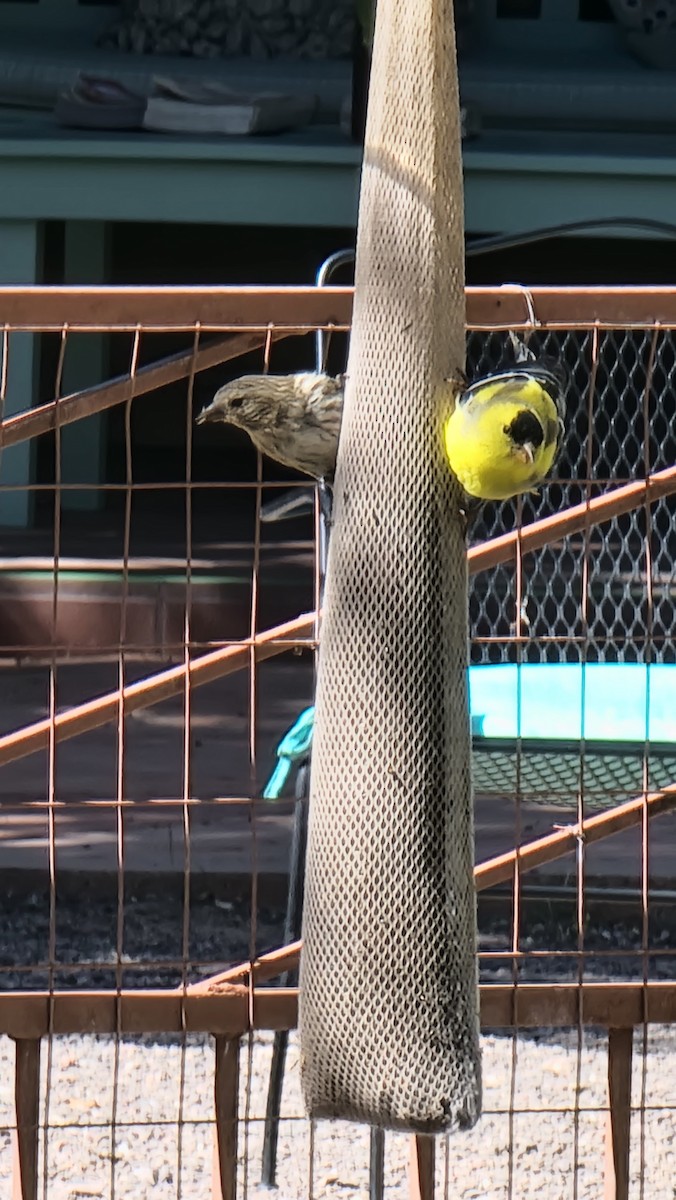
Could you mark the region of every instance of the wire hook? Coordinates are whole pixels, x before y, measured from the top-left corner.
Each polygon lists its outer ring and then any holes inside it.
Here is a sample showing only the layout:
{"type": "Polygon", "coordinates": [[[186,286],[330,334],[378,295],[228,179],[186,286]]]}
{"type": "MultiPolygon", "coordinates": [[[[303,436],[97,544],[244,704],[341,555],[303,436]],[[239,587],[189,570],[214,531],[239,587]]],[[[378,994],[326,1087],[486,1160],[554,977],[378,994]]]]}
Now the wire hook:
{"type": "MultiPolygon", "coordinates": [[[[353,249],[347,248],[335,252],[325,259],[319,268],[316,275],[315,284],[318,287],[326,286],[334,271],[354,261],[355,253],[353,249]]],[[[316,348],[316,372],[320,374],[325,370],[331,331],[316,330],[315,338],[316,348]]]]}
{"type": "Polygon", "coordinates": [[[530,362],[536,359],[536,354],[527,346],[533,332],[540,327],[541,323],[536,316],[533,297],[529,288],[523,284],[515,283],[508,283],[501,286],[518,291],[523,297],[526,304],[529,327],[521,338],[514,330],[508,330],[508,336],[513,349],[516,363],[530,362]]]}

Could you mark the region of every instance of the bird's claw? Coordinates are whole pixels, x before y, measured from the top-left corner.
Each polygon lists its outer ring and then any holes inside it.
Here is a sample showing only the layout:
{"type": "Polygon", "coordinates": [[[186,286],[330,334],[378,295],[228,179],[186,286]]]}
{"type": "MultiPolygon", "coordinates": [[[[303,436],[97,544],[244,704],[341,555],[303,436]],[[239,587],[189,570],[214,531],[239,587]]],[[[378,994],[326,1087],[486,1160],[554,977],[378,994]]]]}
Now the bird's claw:
{"type": "Polygon", "coordinates": [[[474,497],[464,494],[459,511],[461,519],[463,537],[467,540],[470,530],[474,525],[481,506],[481,501],[474,497]]]}
{"type": "Polygon", "coordinates": [[[328,532],[332,525],[333,498],[331,487],[323,478],[318,481],[318,495],[320,512],[328,532]]]}
{"type": "Polygon", "coordinates": [[[466,375],[462,371],[458,371],[453,374],[446,377],[445,382],[453,387],[457,392],[462,392],[468,387],[468,380],[466,375]]]}

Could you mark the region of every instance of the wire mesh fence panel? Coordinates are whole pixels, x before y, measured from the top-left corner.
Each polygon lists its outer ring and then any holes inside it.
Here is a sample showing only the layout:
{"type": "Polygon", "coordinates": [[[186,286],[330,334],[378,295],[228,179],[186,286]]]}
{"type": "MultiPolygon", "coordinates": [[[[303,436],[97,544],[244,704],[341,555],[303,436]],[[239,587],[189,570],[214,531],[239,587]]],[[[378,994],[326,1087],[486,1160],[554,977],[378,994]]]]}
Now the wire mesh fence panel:
{"type": "MultiPolygon", "coordinates": [[[[633,480],[674,464],[676,445],[670,413],[673,407],[674,338],[670,329],[649,330],[606,330],[593,332],[534,332],[527,342],[533,351],[565,362],[570,373],[566,418],[566,438],[556,468],[557,484],[518,502],[522,521],[548,516],[599,492],[610,484],[633,480]]],[[[508,635],[519,621],[529,641],[526,650],[527,661],[556,662],[576,661],[576,645],[584,637],[587,661],[643,662],[647,635],[644,594],[646,585],[645,565],[641,561],[646,530],[641,524],[644,514],[633,513],[596,532],[590,554],[592,572],[587,589],[587,628],[581,630],[580,617],[579,537],[543,549],[529,566],[533,574],[522,613],[514,611],[512,568],[502,568],[493,579],[480,578],[471,586],[470,607],[472,623],[480,638],[489,629],[502,643],[477,641],[472,648],[472,662],[515,662],[516,648],[508,635]]],[[[665,498],[652,506],[650,541],[655,559],[653,581],[655,592],[650,634],[654,661],[673,663],[674,576],[673,499],[665,498]]],[[[506,335],[471,333],[468,342],[469,374],[489,372],[513,357],[506,335]]],[[[495,536],[514,523],[516,503],[486,507],[475,533],[477,539],[495,536]]]]}
{"type": "MultiPolygon", "coordinates": [[[[674,376],[676,304],[671,293],[532,293],[537,326],[525,320],[523,292],[486,289],[468,293],[468,374],[486,372],[513,356],[510,326],[537,352],[564,359],[570,372],[565,441],[550,484],[514,502],[483,506],[470,547],[471,697],[485,1093],[480,1126],[438,1142],[435,1158],[413,1161],[407,1137],[386,1135],[382,1185],[375,1188],[368,1128],[307,1121],[301,1104],[294,981],[298,946],[283,947],[294,814],[294,761],[280,799],[263,800],[282,736],[312,703],[319,618],[318,510],[314,495],[285,520],[274,519],[279,497],[307,493],[308,480],[257,455],[241,431],[194,425],[194,418],[228,377],[312,368],[314,329],[347,331],[350,290],[74,290],[65,295],[4,289],[0,398],[6,399],[0,457],[0,1034],[0,1192],[22,1200],[154,1196],[171,1200],[259,1196],[275,1030],[290,1029],[277,1127],[277,1185],[283,1198],[420,1194],[420,1179],[448,1198],[564,1197],[673,1198],[676,961],[673,878],[676,741],[674,734],[674,376]],[[42,386],[33,408],[12,392],[12,363],[35,334],[41,338],[42,386]],[[104,417],[106,460],[83,457],[74,479],[70,437],[97,413],[104,417]],[[66,394],[82,354],[101,370],[84,391],[66,394]],[[626,491],[601,520],[598,506],[626,485],[626,491]],[[105,339],[104,353],[83,353],[94,338],[105,339]]],[[[335,335],[328,360],[339,370],[342,350],[335,335]]],[[[378,904],[378,878],[366,881],[378,904]]]]}

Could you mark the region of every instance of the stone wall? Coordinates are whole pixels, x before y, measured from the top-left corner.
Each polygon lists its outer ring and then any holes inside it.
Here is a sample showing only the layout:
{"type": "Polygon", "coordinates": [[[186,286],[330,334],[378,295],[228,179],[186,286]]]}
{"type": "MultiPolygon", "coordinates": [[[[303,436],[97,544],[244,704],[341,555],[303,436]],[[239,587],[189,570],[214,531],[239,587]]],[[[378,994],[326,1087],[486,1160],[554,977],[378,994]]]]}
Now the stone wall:
{"type": "Polygon", "coordinates": [[[281,55],[298,58],[315,59],[348,57],[351,53],[354,27],[354,0],[126,0],[122,5],[122,15],[100,39],[102,45],[140,54],[186,55],[204,58],[217,58],[243,55],[263,59],[281,55]]]}

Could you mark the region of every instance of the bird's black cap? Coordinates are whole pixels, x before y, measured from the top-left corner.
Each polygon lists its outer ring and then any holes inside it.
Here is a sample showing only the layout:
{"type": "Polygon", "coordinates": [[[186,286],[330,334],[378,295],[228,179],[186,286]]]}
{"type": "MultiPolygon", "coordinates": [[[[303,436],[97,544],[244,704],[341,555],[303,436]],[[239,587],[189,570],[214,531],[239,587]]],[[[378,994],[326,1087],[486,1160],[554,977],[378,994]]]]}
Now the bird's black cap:
{"type": "Polygon", "coordinates": [[[521,446],[528,442],[535,448],[539,447],[544,439],[544,431],[541,423],[535,414],[528,409],[524,409],[518,413],[509,425],[505,427],[505,431],[515,444],[521,446]]]}

